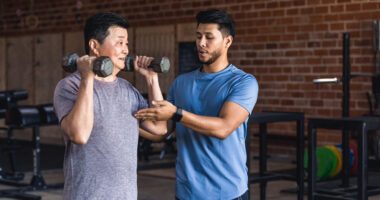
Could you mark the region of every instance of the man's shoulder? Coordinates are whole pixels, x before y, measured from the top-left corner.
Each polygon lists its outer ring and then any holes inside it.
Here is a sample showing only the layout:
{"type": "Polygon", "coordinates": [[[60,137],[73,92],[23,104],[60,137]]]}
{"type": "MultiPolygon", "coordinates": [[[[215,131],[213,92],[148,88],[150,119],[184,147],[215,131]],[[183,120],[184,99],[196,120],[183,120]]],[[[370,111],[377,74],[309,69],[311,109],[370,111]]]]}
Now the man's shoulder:
{"type": "Polygon", "coordinates": [[[68,75],[62,79],[58,82],[57,87],[63,87],[61,88],[70,87],[74,87],[79,85],[80,81],[80,76],[79,72],[75,72],[73,73],[68,75]]]}
{"type": "Polygon", "coordinates": [[[119,83],[124,86],[129,88],[132,87],[133,89],[133,85],[127,80],[123,78],[117,77],[119,83]]]}
{"type": "Polygon", "coordinates": [[[192,77],[196,76],[197,70],[198,70],[200,69],[196,69],[194,70],[189,72],[183,73],[179,75],[175,78],[175,82],[180,81],[184,81],[188,80],[192,77]]]}
{"type": "Polygon", "coordinates": [[[240,69],[235,66],[233,66],[233,67],[230,71],[232,75],[232,77],[241,81],[251,81],[255,82],[257,81],[255,77],[251,74],[244,71],[240,69]]]}

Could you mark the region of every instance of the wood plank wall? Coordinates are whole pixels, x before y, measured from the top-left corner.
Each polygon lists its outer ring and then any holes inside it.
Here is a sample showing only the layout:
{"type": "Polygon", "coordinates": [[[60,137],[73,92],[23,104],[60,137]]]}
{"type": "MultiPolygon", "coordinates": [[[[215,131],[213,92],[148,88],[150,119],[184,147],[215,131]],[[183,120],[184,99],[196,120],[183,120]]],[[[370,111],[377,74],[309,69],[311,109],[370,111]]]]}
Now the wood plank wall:
{"type": "MultiPolygon", "coordinates": [[[[58,82],[62,77],[62,70],[61,66],[63,37],[62,34],[44,34],[42,35],[35,36],[34,41],[35,42],[34,47],[34,83],[35,81],[34,90],[34,104],[45,104],[53,102],[53,98],[55,87],[58,82]]],[[[61,129],[57,126],[45,126],[41,128],[41,136],[42,142],[46,141],[50,143],[53,141],[59,142],[63,142],[62,137],[62,133],[61,129]]]]}
{"type": "Polygon", "coordinates": [[[33,43],[34,36],[24,36],[20,37],[12,37],[6,39],[6,80],[7,90],[16,89],[24,89],[28,92],[29,96],[27,100],[19,102],[21,104],[30,105],[35,103],[34,100],[34,66],[33,49],[34,41],[33,43]]]}
{"type": "MultiPolygon", "coordinates": [[[[6,79],[5,71],[6,69],[5,64],[6,66],[5,57],[5,39],[1,37],[0,38],[0,91],[5,90],[6,86],[6,79]]],[[[4,126],[4,119],[0,119],[0,127],[4,126]]],[[[1,137],[5,134],[1,134],[0,137],[1,137]]]]}
{"type": "MultiPolygon", "coordinates": [[[[22,89],[28,91],[28,98],[24,100],[18,102],[18,105],[34,105],[34,94],[35,86],[34,79],[35,81],[34,72],[34,57],[33,59],[34,36],[23,36],[21,37],[14,37],[6,38],[6,54],[5,52],[6,58],[6,90],[17,90],[22,89]]],[[[32,136],[32,131],[29,127],[29,129],[14,129],[13,134],[14,138],[19,139],[26,139],[31,140],[32,136]]]]}
{"type": "Polygon", "coordinates": [[[4,38],[0,38],[0,90],[4,90],[6,87],[6,82],[5,75],[6,71],[5,54],[5,40],[4,38]]]}
{"type": "MultiPolygon", "coordinates": [[[[136,28],[135,38],[136,46],[136,54],[142,55],[146,55],[156,57],[160,57],[165,56],[169,58],[171,63],[171,68],[168,73],[159,75],[160,85],[163,93],[167,93],[171,83],[173,81],[175,72],[174,67],[175,62],[175,26],[170,25],[168,26],[157,26],[136,28]]],[[[136,87],[142,92],[146,92],[146,86],[145,79],[140,76],[136,74],[136,87]]]]}

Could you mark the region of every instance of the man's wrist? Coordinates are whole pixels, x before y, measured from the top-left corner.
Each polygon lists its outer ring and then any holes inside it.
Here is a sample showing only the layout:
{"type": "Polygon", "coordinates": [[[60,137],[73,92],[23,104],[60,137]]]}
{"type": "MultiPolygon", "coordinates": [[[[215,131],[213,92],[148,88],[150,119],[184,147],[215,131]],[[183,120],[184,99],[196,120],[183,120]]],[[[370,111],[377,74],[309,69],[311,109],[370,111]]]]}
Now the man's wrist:
{"type": "Polygon", "coordinates": [[[156,83],[158,83],[158,75],[156,74],[154,75],[148,75],[145,77],[147,84],[151,86],[155,84],[156,83]]]}
{"type": "Polygon", "coordinates": [[[183,116],[183,110],[179,107],[177,107],[176,112],[173,114],[172,119],[172,120],[176,122],[180,122],[183,116]]]}

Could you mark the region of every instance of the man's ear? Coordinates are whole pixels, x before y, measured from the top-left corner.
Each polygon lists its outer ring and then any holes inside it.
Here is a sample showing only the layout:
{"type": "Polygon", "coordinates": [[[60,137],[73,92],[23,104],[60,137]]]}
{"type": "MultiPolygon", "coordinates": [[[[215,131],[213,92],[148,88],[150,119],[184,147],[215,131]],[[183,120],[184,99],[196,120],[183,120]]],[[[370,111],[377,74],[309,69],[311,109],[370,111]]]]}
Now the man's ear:
{"type": "Polygon", "coordinates": [[[226,48],[229,48],[231,45],[233,41],[233,37],[230,35],[229,35],[225,38],[226,40],[226,48]]]}
{"type": "Polygon", "coordinates": [[[99,50],[97,49],[101,46],[100,45],[98,41],[94,39],[90,39],[89,42],[90,51],[93,52],[96,56],[100,56],[99,50]]]}

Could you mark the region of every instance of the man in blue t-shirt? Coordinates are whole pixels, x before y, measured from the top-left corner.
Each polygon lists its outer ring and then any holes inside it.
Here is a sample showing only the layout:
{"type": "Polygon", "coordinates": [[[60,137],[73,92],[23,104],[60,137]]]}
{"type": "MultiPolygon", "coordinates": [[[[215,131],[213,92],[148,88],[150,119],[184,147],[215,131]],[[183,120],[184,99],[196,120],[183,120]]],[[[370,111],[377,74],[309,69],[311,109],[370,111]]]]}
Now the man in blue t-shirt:
{"type": "Polygon", "coordinates": [[[258,93],[258,85],[256,80],[253,76],[242,71],[228,61],[228,50],[232,43],[235,35],[234,23],[231,18],[226,12],[218,10],[208,10],[197,13],[197,18],[196,44],[199,59],[203,65],[191,72],[179,76],[172,85],[168,97],[168,101],[154,101],[155,108],[144,109],[137,112],[136,117],[156,121],[173,119],[176,123],[178,154],[176,164],[176,198],[182,200],[197,200],[202,199],[219,200],[248,199],[248,179],[246,163],[247,158],[245,146],[245,140],[247,133],[247,122],[256,102],[258,93]]]}

